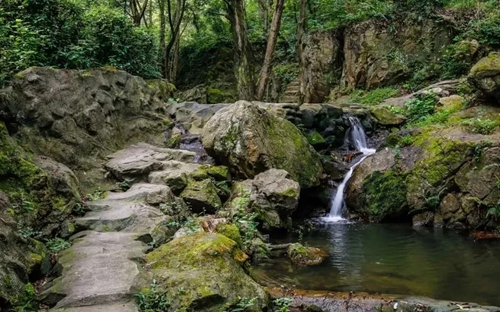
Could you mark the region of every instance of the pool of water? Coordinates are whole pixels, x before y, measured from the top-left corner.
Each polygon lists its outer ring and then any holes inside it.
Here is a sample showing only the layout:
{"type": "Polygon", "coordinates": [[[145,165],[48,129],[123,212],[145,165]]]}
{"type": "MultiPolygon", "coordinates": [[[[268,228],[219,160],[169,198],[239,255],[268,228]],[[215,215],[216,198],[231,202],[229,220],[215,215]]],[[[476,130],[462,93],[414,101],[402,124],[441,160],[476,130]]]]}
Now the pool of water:
{"type": "MultiPolygon", "coordinates": [[[[358,224],[331,224],[319,224],[314,231],[303,237],[303,243],[309,246],[319,247],[328,251],[331,256],[320,265],[313,267],[297,268],[282,260],[275,260],[262,264],[256,272],[257,279],[270,286],[286,285],[308,290],[347,291],[362,291],[372,293],[423,296],[439,299],[475,302],[480,304],[500,306],[500,241],[484,241],[476,242],[471,238],[462,236],[453,231],[439,230],[415,229],[408,225],[358,224]]],[[[298,237],[289,237],[278,242],[292,241],[298,237]]]]}

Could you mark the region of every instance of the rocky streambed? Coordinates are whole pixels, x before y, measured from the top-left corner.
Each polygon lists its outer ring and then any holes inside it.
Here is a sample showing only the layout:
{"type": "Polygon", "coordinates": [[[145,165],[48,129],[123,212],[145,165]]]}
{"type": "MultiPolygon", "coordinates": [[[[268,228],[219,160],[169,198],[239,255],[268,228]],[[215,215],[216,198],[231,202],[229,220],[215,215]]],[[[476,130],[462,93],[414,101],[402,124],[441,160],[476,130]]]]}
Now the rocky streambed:
{"type": "MultiPolygon", "coordinates": [[[[454,122],[397,131],[406,118],[392,108],[398,100],[368,108],[360,105],[308,104],[276,104],[240,101],[233,104],[168,103],[168,93],[160,81],[148,82],[125,73],[100,70],[86,72],[33,68],[20,73],[9,88],[0,93],[1,122],[0,178],[1,281],[0,305],[9,307],[27,304],[56,311],[135,311],[153,309],[172,311],[236,311],[241,307],[272,311],[287,305],[299,311],[392,310],[409,305],[411,309],[450,311],[457,308],[473,308],[477,311],[499,311],[495,308],[462,303],[400,298],[396,296],[370,297],[353,293],[302,293],[295,288],[311,289],[312,282],[297,286],[301,270],[321,274],[315,280],[318,284],[328,274],[320,272],[340,255],[356,256],[356,241],[349,238],[333,242],[333,250],[312,240],[310,245],[283,244],[276,239],[285,233],[302,232],[298,218],[326,215],[331,189],[344,175],[355,154],[348,153],[350,142],[343,142],[349,127],[349,115],[358,117],[363,127],[381,147],[357,167],[346,192],[350,218],[368,222],[405,222],[408,230],[411,225],[469,230],[494,228],[497,220],[488,213],[498,199],[498,187],[495,182],[498,132],[478,134],[454,122]],[[259,274],[254,268],[257,263],[271,263],[276,256],[280,264],[289,263],[289,270],[277,277],[259,274]],[[54,252],[49,243],[55,237],[72,243],[66,250],[54,252]],[[279,283],[279,292],[264,288],[279,283]],[[280,296],[291,297],[293,301],[273,299],[280,296]]],[[[456,106],[456,81],[432,88],[437,101],[453,107],[447,117],[465,118],[478,108],[456,106]]],[[[396,270],[377,272],[373,283],[386,279],[401,286],[414,283],[421,261],[414,260],[436,249],[424,247],[425,251],[408,250],[403,254],[416,263],[415,270],[401,279],[389,278],[396,270]]],[[[391,237],[369,242],[375,235],[357,240],[368,247],[383,249],[391,237]]],[[[343,288],[341,284],[326,290],[354,290],[352,283],[343,288]]],[[[400,245],[386,252],[391,255],[405,249],[408,245],[400,245]]],[[[395,289],[356,289],[392,294],[395,289]]],[[[488,257],[476,256],[473,261],[489,263],[488,257]]],[[[377,259],[371,259],[369,267],[377,267],[377,259]]],[[[405,96],[417,98],[426,91],[405,96]]],[[[497,107],[487,107],[493,117],[497,107]]],[[[356,274],[365,276],[361,265],[356,274]]],[[[293,243],[308,234],[300,233],[293,243]]]]}

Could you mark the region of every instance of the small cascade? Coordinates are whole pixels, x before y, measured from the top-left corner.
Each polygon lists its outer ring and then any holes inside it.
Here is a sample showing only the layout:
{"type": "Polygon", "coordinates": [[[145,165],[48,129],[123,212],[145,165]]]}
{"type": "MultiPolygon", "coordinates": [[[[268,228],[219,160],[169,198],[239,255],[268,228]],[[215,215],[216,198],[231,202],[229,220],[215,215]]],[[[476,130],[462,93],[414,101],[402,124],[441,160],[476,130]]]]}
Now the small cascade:
{"type": "Polygon", "coordinates": [[[344,220],[342,217],[342,213],[345,205],[344,198],[344,193],[345,187],[347,183],[351,177],[355,168],[366,158],[371,155],[375,153],[375,149],[368,148],[367,140],[366,135],[359,119],[355,117],[349,117],[349,121],[351,125],[350,132],[350,138],[356,150],[363,154],[362,158],[353,165],[352,165],[350,169],[338,187],[334,197],[333,195],[330,203],[331,207],[330,213],[323,219],[329,222],[336,222],[344,220]]]}

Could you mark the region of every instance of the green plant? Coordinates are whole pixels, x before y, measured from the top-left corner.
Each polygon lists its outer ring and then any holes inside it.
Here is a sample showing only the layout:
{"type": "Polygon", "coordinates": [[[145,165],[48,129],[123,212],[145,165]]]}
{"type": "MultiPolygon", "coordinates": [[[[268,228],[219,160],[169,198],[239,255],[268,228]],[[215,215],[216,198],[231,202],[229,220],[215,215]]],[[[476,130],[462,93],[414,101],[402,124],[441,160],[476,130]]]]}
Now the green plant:
{"type": "Polygon", "coordinates": [[[437,103],[437,100],[435,94],[431,92],[421,94],[414,98],[409,100],[405,103],[406,109],[407,107],[406,114],[411,123],[416,123],[423,120],[434,112],[435,107],[437,103]]]}
{"type": "Polygon", "coordinates": [[[159,312],[170,311],[171,305],[170,299],[168,298],[168,294],[167,290],[160,286],[154,278],[149,288],[144,289],[140,292],[135,294],[135,297],[140,310],[143,312],[159,312]]]}
{"type": "Polygon", "coordinates": [[[239,298],[239,300],[234,306],[224,310],[224,312],[240,312],[249,311],[249,309],[255,306],[255,303],[257,299],[256,297],[254,298],[239,298]]]}
{"type": "Polygon", "coordinates": [[[386,87],[384,88],[380,88],[369,91],[359,90],[354,91],[350,96],[351,101],[358,103],[363,104],[373,105],[378,104],[387,99],[398,95],[400,91],[396,88],[392,87],[386,87]]]}
{"type": "Polygon", "coordinates": [[[250,213],[246,212],[244,208],[240,206],[239,210],[233,217],[233,219],[241,234],[242,234],[243,244],[244,246],[248,246],[254,238],[259,235],[258,227],[259,223],[256,221],[257,217],[257,213],[250,213]]]}
{"type": "Polygon", "coordinates": [[[284,297],[285,298],[280,298],[274,299],[272,303],[274,312],[288,312],[290,311],[289,308],[292,303],[293,303],[293,299],[292,298],[284,297]]]}
{"type": "Polygon", "coordinates": [[[48,249],[51,253],[56,253],[65,249],[67,249],[72,246],[71,245],[69,242],[61,238],[52,238],[54,239],[49,239],[46,243],[46,245],[48,249]]]}
{"type": "Polygon", "coordinates": [[[22,293],[16,297],[13,301],[14,305],[12,311],[17,312],[36,312],[40,311],[38,303],[36,299],[36,290],[33,284],[29,283],[24,286],[22,293]]]}
{"type": "Polygon", "coordinates": [[[39,231],[32,230],[34,229],[30,227],[20,227],[22,228],[18,228],[18,231],[21,236],[25,238],[35,238],[41,236],[42,233],[39,231]]]}
{"type": "Polygon", "coordinates": [[[481,134],[486,135],[493,133],[500,125],[500,122],[496,121],[493,121],[489,119],[473,118],[475,119],[471,119],[463,121],[462,123],[468,130],[472,132],[481,134]]]}
{"type": "Polygon", "coordinates": [[[130,189],[132,180],[125,179],[125,180],[116,183],[117,187],[122,191],[125,192],[130,189]]]}
{"type": "Polygon", "coordinates": [[[86,195],[86,196],[89,200],[93,200],[93,201],[105,198],[107,195],[107,191],[104,191],[99,188],[98,189],[89,194],[86,195]]]}

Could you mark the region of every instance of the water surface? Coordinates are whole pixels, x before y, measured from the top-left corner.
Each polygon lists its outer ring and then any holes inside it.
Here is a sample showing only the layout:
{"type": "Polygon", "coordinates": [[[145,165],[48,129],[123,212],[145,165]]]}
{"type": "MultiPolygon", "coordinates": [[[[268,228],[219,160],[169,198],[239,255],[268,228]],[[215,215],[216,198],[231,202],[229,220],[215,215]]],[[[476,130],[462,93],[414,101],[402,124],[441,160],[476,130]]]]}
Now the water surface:
{"type": "MultiPolygon", "coordinates": [[[[415,229],[408,225],[358,224],[349,224],[332,223],[318,225],[317,229],[303,238],[303,242],[310,246],[323,248],[330,252],[331,257],[317,267],[295,268],[285,261],[274,261],[262,265],[257,274],[264,284],[273,285],[294,285],[299,289],[338,291],[362,291],[374,293],[432,297],[438,299],[475,302],[480,304],[500,306],[500,241],[486,241],[476,242],[471,238],[462,236],[453,231],[439,230],[415,229]]],[[[290,237],[279,242],[297,240],[290,237]]]]}

